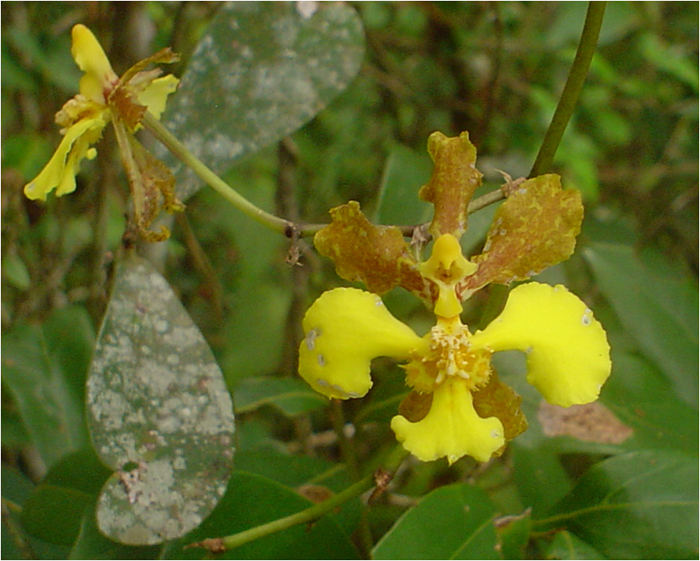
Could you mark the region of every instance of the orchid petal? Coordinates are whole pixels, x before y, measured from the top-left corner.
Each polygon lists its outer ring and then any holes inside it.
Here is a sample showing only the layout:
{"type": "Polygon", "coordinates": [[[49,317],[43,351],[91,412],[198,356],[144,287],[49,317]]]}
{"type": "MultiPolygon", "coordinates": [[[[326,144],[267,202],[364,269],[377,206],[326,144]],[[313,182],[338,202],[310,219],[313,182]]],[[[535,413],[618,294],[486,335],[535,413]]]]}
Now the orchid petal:
{"type": "Polygon", "coordinates": [[[433,399],[430,411],[420,422],[412,423],[399,414],[392,419],[391,426],[398,440],[409,451],[422,461],[431,461],[446,456],[450,464],[466,454],[482,462],[488,461],[496,451],[504,445],[504,431],[501,423],[496,417],[481,418],[474,409],[472,395],[463,379],[449,377],[444,383],[437,387],[433,394],[433,399]]]}
{"type": "Polygon", "coordinates": [[[344,399],[364,396],[372,386],[370,375],[370,363],[373,358],[387,356],[401,360],[409,358],[411,351],[418,348],[427,349],[428,343],[392,315],[384,306],[379,296],[354,288],[337,288],[321,295],[308,310],[303,321],[305,337],[300,346],[299,373],[315,390],[329,397],[344,399]]]}
{"type": "Polygon", "coordinates": [[[72,30],[72,55],[79,68],[85,73],[80,82],[80,93],[89,99],[98,103],[105,104],[104,90],[116,83],[118,79],[103,49],[91,31],[85,26],[77,23],[72,30]]]}
{"type": "Polygon", "coordinates": [[[92,159],[96,152],[90,146],[99,139],[107,122],[106,117],[103,113],[99,113],[95,116],[84,118],[67,129],[65,135],[53,156],[37,177],[24,187],[24,193],[31,200],[46,200],[47,194],[58,187],[56,194],[59,196],[73,192],[76,186],[75,177],[79,170],[80,162],[85,158],[92,159]]]}
{"type": "Polygon", "coordinates": [[[148,107],[149,112],[158,119],[165,109],[167,98],[170,94],[176,91],[179,81],[179,79],[172,75],[169,75],[156,79],[142,92],[138,94],[137,99],[140,104],[148,107]]]}
{"type": "Polygon", "coordinates": [[[515,288],[510,294],[503,312],[485,329],[472,335],[472,348],[487,348],[493,351],[516,349],[527,353],[528,381],[540,391],[548,402],[565,407],[592,402],[597,398],[603,384],[611,372],[610,348],[603,328],[583,302],[563,286],[554,286],[532,282],[515,288]]]}

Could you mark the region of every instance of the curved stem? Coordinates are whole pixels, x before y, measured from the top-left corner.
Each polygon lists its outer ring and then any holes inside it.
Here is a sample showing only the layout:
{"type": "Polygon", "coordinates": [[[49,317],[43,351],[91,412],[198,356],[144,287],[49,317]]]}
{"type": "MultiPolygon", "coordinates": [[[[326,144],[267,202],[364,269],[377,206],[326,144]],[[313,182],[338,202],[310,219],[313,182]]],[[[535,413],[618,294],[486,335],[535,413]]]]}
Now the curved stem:
{"type": "MultiPolygon", "coordinates": [[[[341,492],[326,500],[309,508],[286,517],[222,538],[203,540],[205,541],[193,544],[187,547],[204,547],[215,553],[222,553],[226,551],[264,537],[287,529],[297,525],[313,522],[351,499],[359,496],[370,489],[375,485],[375,474],[370,474],[341,492]]],[[[408,453],[399,445],[386,461],[385,468],[390,472],[394,473],[408,453]]]]}
{"type": "Polygon", "coordinates": [[[277,232],[287,235],[295,228],[294,223],[271,214],[259,208],[241,195],[220,178],[193,154],[176,138],[150,113],[147,111],[140,123],[169,149],[177,158],[190,168],[206,183],[236,207],[249,217],[277,232]]]}
{"type": "Polygon", "coordinates": [[[597,1],[590,1],[581,37],[576,54],[560,99],[529,176],[534,177],[550,171],[555,154],[580,96],[597,44],[607,2],[597,1]]]}
{"type": "MultiPolygon", "coordinates": [[[[193,154],[154,117],[147,111],[142,120],[141,124],[161,142],[181,161],[190,168],[205,182],[246,215],[275,231],[293,239],[312,236],[328,225],[326,224],[308,224],[298,223],[278,217],[261,209],[246,199],[220,178],[193,154]]],[[[470,202],[467,213],[470,214],[506,197],[502,189],[497,189],[470,202]]],[[[414,230],[422,225],[398,226],[405,236],[411,236],[414,230]]]]}

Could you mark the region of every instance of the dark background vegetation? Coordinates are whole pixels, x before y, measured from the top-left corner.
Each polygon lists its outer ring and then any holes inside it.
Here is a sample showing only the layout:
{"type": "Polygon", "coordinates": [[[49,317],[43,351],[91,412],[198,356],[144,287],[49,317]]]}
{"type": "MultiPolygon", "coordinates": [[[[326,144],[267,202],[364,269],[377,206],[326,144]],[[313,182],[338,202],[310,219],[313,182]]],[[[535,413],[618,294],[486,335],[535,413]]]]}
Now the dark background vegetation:
{"type": "MultiPolygon", "coordinates": [[[[485,175],[486,190],[501,184],[500,169],[515,177],[528,175],[571,66],[585,15],[586,3],[460,2],[363,2],[355,5],[366,29],[366,55],[358,77],[330,106],[298,132],[248,158],[226,177],[231,184],[268,210],[294,220],[326,222],[328,209],[350,199],[359,200],[370,216],[392,218],[377,199],[381,187],[392,181],[404,181],[408,192],[417,193],[432,169],[425,148],[428,135],[437,129],[450,136],[467,129],[478,150],[477,166],[485,175]]],[[[86,308],[94,332],[106,305],[112,260],[120,245],[128,194],[111,130],[105,133],[94,162],[84,162],[75,194],[41,204],[24,199],[21,188],[40,171],[61,139],[53,116],[77,90],[80,74],[70,55],[70,28],[79,21],[89,26],[102,42],[118,74],[159,48],[170,45],[184,56],[173,72],[180,75],[199,37],[219,5],[213,2],[2,2],[2,328],[42,322],[69,304],[86,308]]],[[[562,175],[564,187],[581,189],[587,214],[579,246],[598,241],[623,243],[639,252],[651,248],[667,258],[655,270],[698,289],[698,2],[612,2],[608,7],[596,54],[580,102],[555,158],[553,171],[562,175]]],[[[302,314],[322,289],[341,284],[331,265],[309,249],[302,254],[302,268],[285,264],[288,242],[252,223],[206,188],[188,201],[188,213],[178,216],[162,262],[165,274],[212,346],[232,389],[244,378],[262,375],[293,376],[302,314]]],[[[311,433],[331,427],[328,419],[288,418],[271,409],[241,417],[241,450],[283,445],[294,452],[313,451],[335,458],[311,433]]],[[[36,454],[12,393],[3,391],[3,461],[21,470],[36,483],[48,467],[36,454]]],[[[574,290],[598,306],[603,324],[617,309],[610,293],[599,285],[579,253],[560,272],[574,290]]],[[[476,471],[471,463],[465,467],[422,467],[407,480],[404,495],[417,495],[476,471]]],[[[506,468],[479,483],[507,506],[512,473],[506,468]]],[[[563,462],[568,475],[575,478],[594,461],[576,452],[563,462]]],[[[426,320],[400,296],[388,296],[388,306],[407,313],[418,327],[426,320]]],[[[390,436],[387,429],[369,433],[360,452],[361,460],[390,436]]],[[[377,533],[386,530],[403,508],[393,504],[374,522],[377,533]]],[[[478,322],[488,298],[488,290],[467,311],[469,321],[478,322]]],[[[473,219],[475,249],[489,222],[473,219]]],[[[361,406],[349,403],[345,412],[351,417],[361,406]]],[[[620,341],[629,335],[619,327],[620,341]]]]}

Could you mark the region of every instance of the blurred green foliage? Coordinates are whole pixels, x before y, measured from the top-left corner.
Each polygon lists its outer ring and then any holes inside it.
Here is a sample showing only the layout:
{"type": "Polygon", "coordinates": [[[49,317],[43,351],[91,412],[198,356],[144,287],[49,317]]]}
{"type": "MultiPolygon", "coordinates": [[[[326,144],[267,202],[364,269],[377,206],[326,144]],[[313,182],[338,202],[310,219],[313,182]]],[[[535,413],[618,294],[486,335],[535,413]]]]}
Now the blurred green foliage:
{"type": "MultiPolygon", "coordinates": [[[[222,503],[196,534],[157,548],[128,548],[105,539],[95,527],[93,503],[107,474],[89,445],[82,402],[91,351],[108,299],[109,283],[125,222],[129,194],[110,131],[98,146],[99,158],[83,165],[76,194],[39,205],[24,199],[21,189],[45,164],[60,138],[53,116],[76,91],[80,75],[70,55],[70,27],[82,21],[99,35],[118,73],[157,49],[170,45],[185,56],[176,73],[183,73],[219,3],[82,3],[10,2],[2,3],[2,102],[3,556],[126,558],[202,558],[203,552],[182,547],[196,539],[234,533],[303,509],[311,502],[294,491],[309,483],[338,492],[379,465],[395,440],[387,424],[406,390],[398,367],[377,360],[378,383],[368,397],[332,410],[294,377],[303,313],[320,291],[341,284],[331,264],[302,244],[300,267],[285,263],[290,242],[254,223],[205,188],[189,199],[168,243],[142,249],[161,269],[210,344],[233,393],[237,419],[237,467],[222,503]],[[338,436],[333,424],[353,423],[354,437],[338,436]]],[[[582,190],[587,215],[574,258],[539,275],[542,282],[564,282],[590,305],[607,330],[613,350],[613,374],[600,400],[633,433],[619,440],[619,426],[594,418],[588,434],[553,433],[542,417],[540,397],[524,384],[519,357],[501,356],[498,374],[522,394],[531,429],[512,443],[504,457],[482,466],[466,458],[454,464],[407,462],[386,494],[365,512],[353,501],[306,533],[300,527],[228,553],[232,557],[374,557],[584,558],[697,556],[698,344],[698,4],[693,2],[610,2],[586,87],[554,161],[565,187],[582,190]],[[427,536],[416,529],[437,525],[427,536]],[[619,540],[621,518],[627,540],[619,540]],[[463,506],[481,505],[467,514],[463,506]]],[[[413,224],[430,217],[415,195],[432,169],[424,145],[435,129],[451,136],[467,129],[477,148],[487,191],[501,184],[500,169],[516,177],[527,175],[549,123],[574,56],[586,9],[586,3],[452,2],[362,2],[353,5],[364,27],[366,52],[358,77],[324,110],[300,130],[244,159],[224,175],[231,186],[263,208],[292,220],[326,222],[329,208],[354,198],[379,222],[413,224]]],[[[386,296],[387,307],[422,333],[430,323],[421,305],[397,289],[386,296]]],[[[478,249],[494,208],[472,215],[464,247],[478,249]]],[[[465,318],[476,325],[490,302],[487,289],[468,302],[465,318]]]]}

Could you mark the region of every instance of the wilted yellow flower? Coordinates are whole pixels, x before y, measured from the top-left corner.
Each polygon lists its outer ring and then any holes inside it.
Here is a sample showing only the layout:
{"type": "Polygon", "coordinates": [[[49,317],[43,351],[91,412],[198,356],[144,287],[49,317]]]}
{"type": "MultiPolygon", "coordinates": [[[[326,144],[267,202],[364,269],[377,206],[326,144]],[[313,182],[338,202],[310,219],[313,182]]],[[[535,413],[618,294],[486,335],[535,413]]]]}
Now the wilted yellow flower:
{"type": "Polygon", "coordinates": [[[47,195],[55,190],[58,197],[72,192],[76,189],[76,177],[83,159],[94,159],[97,150],[92,146],[101,138],[103,129],[112,121],[135,199],[136,217],[139,228],[146,237],[160,238],[163,234],[146,230],[161,207],[151,201],[160,193],[164,199],[163,206],[168,210],[176,210],[181,206],[174,198],[172,177],[162,164],[153,158],[132,136],[146,110],[158,118],[164,109],[168,95],[177,89],[178,79],[171,75],[160,77],[160,70],[142,71],[149,64],[174,62],[179,58],[167,48],[138,63],[119,78],[114,71],[102,48],[90,30],[80,23],[72,29],[72,54],[76,63],[84,73],[80,81],[80,93],[66,103],[56,115],[56,122],[62,129],[63,138],[55,153],[39,175],[25,186],[24,193],[30,199],[46,200],[47,195]]]}
{"type": "Polygon", "coordinates": [[[528,379],[550,403],[567,406],[595,401],[612,368],[605,331],[583,302],[564,287],[531,282],[512,289],[503,312],[486,328],[473,334],[460,320],[461,302],[486,284],[526,278],[570,256],[583,214],[578,193],[561,191],[557,176],[545,176],[524,182],[498,210],[483,253],[470,260],[463,255],[458,239],[466,227],[466,205],[481,177],[473,166],[476,154],[466,135],[451,140],[436,132],[428,146],[437,165],[432,180],[420,193],[437,206],[431,230],[436,238],[430,259],[421,263],[414,260],[396,229],[372,226],[362,215],[356,202],[332,210],[333,223],[318,234],[315,242],[319,251],[334,258],[340,275],[351,280],[362,280],[372,290],[385,291],[398,283],[423,298],[434,310],[437,324],[422,338],[388,312],[378,295],[352,288],[340,288],[324,293],[308,310],[303,323],[305,337],[300,347],[300,375],[315,389],[328,397],[343,399],[363,396],[371,389],[370,362],[381,355],[405,361],[406,383],[412,390],[391,422],[392,429],[407,450],[425,462],[446,456],[450,464],[466,454],[484,462],[502,451],[506,442],[527,428],[519,408],[520,398],[497,379],[490,362],[493,352],[516,349],[527,354],[528,379]],[[446,200],[458,201],[462,211],[456,211],[446,200]]]}

